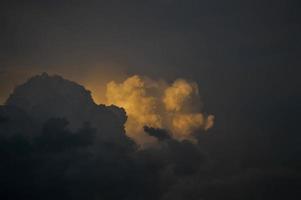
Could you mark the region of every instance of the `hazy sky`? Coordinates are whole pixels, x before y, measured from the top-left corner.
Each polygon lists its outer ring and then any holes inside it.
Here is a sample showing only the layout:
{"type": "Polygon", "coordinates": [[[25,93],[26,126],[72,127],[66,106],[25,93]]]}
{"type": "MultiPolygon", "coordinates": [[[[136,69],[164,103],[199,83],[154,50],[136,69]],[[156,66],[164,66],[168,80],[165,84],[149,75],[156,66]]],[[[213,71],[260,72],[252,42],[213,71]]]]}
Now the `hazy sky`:
{"type": "Polygon", "coordinates": [[[112,79],[121,79],[134,74],[144,75],[156,79],[162,78],[171,81],[179,77],[189,79],[197,82],[207,110],[217,116],[217,124],[238,124],[237,120],[244,121],[250,125],[254,122],[258,126],[258,117],[273,111],[277,113],[278,107],[290,105],[295,106],[300,98],[300,44],[301,46],[299,1],[234,1],[212,0],[208,1],[192,0],[149,0],[76,1],[49,0],[45,1],[11,1],[1,1],[0,10],[1,23],[0,40],[0,101],[3,103],[13,87],[33,74],[45,71],[61,74],[67,78],[77,81],[101,93],[106,82],[112,79]]]}

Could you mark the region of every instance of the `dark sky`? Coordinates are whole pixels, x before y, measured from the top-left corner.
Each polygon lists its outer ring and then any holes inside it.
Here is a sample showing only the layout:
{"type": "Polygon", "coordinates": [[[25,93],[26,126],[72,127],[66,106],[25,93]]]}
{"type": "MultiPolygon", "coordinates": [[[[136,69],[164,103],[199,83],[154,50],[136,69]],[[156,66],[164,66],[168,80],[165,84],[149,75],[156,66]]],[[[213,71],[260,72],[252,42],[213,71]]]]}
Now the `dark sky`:
{"type": "Polygon", "coordinates": [[[300,18],[298,1],[222,1],[212,0],[208,1],[188,0],[118,1],[31,1],[2,1],[1,6],[0,68],[1,98],[2,103],[13,87],[32,74],[44,71],[56,73],[78,80],[98,77],[95,72],[99,73],[99,79],[111,71],[120,71],[130,74],[138,74],[170,80],[180,77],[191,79],[199,83],[200,89],[209,112],[216,113],[217,118],[229,118],[255,120],[268,107],[275,109],[280,106],[295,103],[300,99],[300,87],[299,72],[301,43],[300,34],[300,18]]]}
{"type": "Polygon", "coordinates": [[[137,0],[123,1],[119,0],[107,1],[63,1],[59,0],[39,1],[30,0],[28,1],[1,1],[0,72],[0,101],[4,101],[14,86],[35,73],[46,71],[58,73],[75,80],[89,79],[100,79],[105,74],[113,71],[131,74],[138,74],[170,80],[180,77],[191,79],[199,83],[200,89],[209,112],[228,116],[233,115],[240,119],[245,116],[258,115],[254,112],[261,112],[262,107],[271,106],[277,110],[277,104],[289,104],[296,101],[300,96],[299,66],[301,62],[299,56],[301,51],[299,1],[224,1],[212,0],[208,1],[190,0],[159,0],[145,1],[137,0]]]}
{"type": "Polygon", "coordinates": [[[0,4],[0,103],[4,102],[15,85],[19,84],[32,75],[43,72],[57,73],[81,83],[102,84],[110,78],[136,74],[148,76],[154,79],[164,79],[171,81],[177,78],[184,78],[195,81],[199,84],[200,92],[205,103],[205,111],[216,115],[216,122],[210,134],[216,135],[213,140],[208,139],[201,144],[214,151],[219,155],[225,153],[227,158],[245,157],[245,163],[261,161],[270,158],[273,166],[278,162],[297,162],[300,168],[300,150],[301,140],[300,136],[301,84],[300,76],[301,52],[301,26],[300,1],[238,0],[240,1],[224,0],[109,0],[105,1],[37,0],[3,0],[0,4]]]}

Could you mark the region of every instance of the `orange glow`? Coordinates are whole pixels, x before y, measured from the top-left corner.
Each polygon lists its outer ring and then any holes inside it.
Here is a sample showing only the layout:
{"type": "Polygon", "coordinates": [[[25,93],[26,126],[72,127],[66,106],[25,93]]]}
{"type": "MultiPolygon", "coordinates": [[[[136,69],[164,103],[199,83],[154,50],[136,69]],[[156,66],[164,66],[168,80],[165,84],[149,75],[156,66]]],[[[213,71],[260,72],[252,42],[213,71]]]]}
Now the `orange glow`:
{"type": "MultiPolygon", "coordinates": [[[[92,97],[97,104],[116,105],[122,107],[126,110],[128,117],[125,127],[127,135],[132,138],[138,143],[142,145],[147,145],[156,142],[156,139],[145,134],[142,127],[146,125],[156,128],[162,128],[167,129],[172,133],[172,137],[180,140],[185,139],[193,140],[193,132],[200,130],[207,130],[213,126],[214,122],[214,115],[206,115],[200,111],[202,103],[200,100],[198,86],[196,83],[187,81],[183,79],[179,79],[170,84],[162,80],[153,80],[149,78],[136,75],[126,78],[126,73],[123,72],[122,67],[106,67],[109,65],[95,65],[95,67],[88,66],[90,70],[76,71],[77,67],[73,68],[76,70],[70,72],[70,68],[64,67],[56,67],[46,72],[54,74],[57,73],[68,79],[73,80],[85,86],[91,93],[92,97]]],[[[35,74],[42,73],[36,68],[33,67],[25,70],[21,69],[12,71],[6,73],[7,76],[11,77],[11,83],[6,85],[0,89],[6,92],[6,96],[18,84],[23,82],[29,77],[35,74]]],[[[4,102],[5,97],[3,94],[0,98],[4,102]]]]}
{"type": "Polygon", "coordinates": [[[143,128],[145,125],[157,128],[164,128],[172,131],[172,136],[175,138],[180,140],[185,139],[194,140],[193,133],[194,132],[200,129],[206,130],[212,127],[214,122],[214,116],[212,115],[207,116],[200,112],[201,103],[200,101],[197,83],[189,82],[183,79],[179,79],[170,85],[163,81],[155,81],[148,78],[135,75],[126,79],[123,83],[117,83],[114,81],[108,82],[106,90],[106,104],[110,105],[113,104],[122,107],[126,110],[128,116],[128,120],[126,123],[126,133],[141,145],[143,145],[155,142],[154,138],[149,136],[144,133],[143,128]]]}

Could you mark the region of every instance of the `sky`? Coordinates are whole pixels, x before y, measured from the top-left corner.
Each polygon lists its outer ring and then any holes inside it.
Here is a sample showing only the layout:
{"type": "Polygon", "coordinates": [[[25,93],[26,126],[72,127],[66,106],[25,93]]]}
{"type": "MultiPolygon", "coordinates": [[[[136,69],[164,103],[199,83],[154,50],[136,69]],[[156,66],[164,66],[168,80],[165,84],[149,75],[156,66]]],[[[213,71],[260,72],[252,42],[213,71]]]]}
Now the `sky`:
{"type": "Polygon", "coordinates": [[[204,142],[204,145],[216,152],[224,152],[230,157],[246,157],[246,159],[263,160],[267,157],[277,160],[294,157],[296,152],[293,148],[294,141],[300,141],[298,122],[300,117],[301,83],[300,75],[301,27],[300,2],[291,0],[286,1],[250,0],[239,1],[209,0],[132,0],[91,1],[51,0],[37,1],[5,0],[0,2],[0,103],[3,104],[15,87],[34,75],[44,72],[61,75],[66,78],[77,82],[90,89],[97,103],[104,103],[105,85],[110,81],[120,82],[133,75],[145,76],[155,80],[163,80],[171,84],[174,80],[181,78],[197,83],[205,110],[215,116],[215,122],[211,132],[218,135],[214,142],[204,142]]]}
{"type": "Polygon", "coordinates": [[[179,77],[197,82],[208,112],[217,113],[224,122],[228,118],[233,123],[237,120],[257,120],[255,116],[262,115],[268,109],[275,109],[283,104],[294,104],[300,96],[299,64],[300,42],[300,15],[298,11],[299,1],[217,1],[178,0],[128,1],[54,1],[19,1],[1,1],[0,64],[0,102],[4,103],[14,87],[33,75],[44,71],[62,75],[67,78],[80,82],[99,95],[99,102],[103,101],[104,84],[112,80],[123,80],[129,76],[137,74],[156,79],[163,79],[171,82],[179,77]]]}

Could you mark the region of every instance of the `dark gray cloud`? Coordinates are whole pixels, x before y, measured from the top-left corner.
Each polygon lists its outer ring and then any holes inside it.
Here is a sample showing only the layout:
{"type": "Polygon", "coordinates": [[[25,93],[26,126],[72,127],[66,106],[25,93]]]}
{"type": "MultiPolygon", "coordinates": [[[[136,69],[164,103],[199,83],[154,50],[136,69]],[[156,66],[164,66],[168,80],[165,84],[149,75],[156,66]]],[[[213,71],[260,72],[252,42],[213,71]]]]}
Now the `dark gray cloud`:
{"type": "Polygon", "coordinates": [[[166,140],[171,139],[171,138],[167,131],[163,129],[159,129],[146,126],[144,126],[144,131],[151,136],[156,138],[161,141],[164,140],[166,140]]]}
{"type": "MultiPolygon", "coordinates": [[[[263,146],[260,142],[249,139],[245,143],[242,137],[227,138],[216,128],[209,134],[196,133],[199,143],[192,143],[188,141],[178,141],[168,137],[168,130],[145,127],[145,131],[152,136],[159,139],[159,144],[145,149],[140,149],[125,135],[124,128],[126,113],[120,108],[113,106],[108,107],[94,104],[88,91],[76,83],[66,80],[61,77],[44,74],[32,78],[22,85],[18,87],[8,100],[6,105],[0,107],[0,155],[1,159],[0,170],[0,196],[4,199],[113,199],[160,199],[164,200],[175,199],[249,199],[299,199],[301,194],[299,189],[301,176],[299,157],[293,152],[299,148],[298,142],[290,143],[291,149],[284,148],[276,142],[283,139],[280,135],[272,137],[255,135],[254,140],[262,140],[263,146]],[[270,148],[279,148],[277,152],[287,155],[296,155],[295,157],[270,156],[276,151],[270,148]],[[267,141],[271,138],[275,140],[270,145],[267,141]]],[[[280,127],[286,127],[287,122],[282,121],[280,127]]],[[[270,118],[271,122],[276,121],[270,118]]]]}

